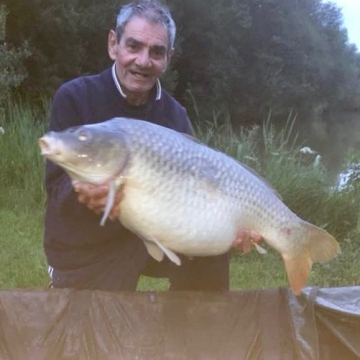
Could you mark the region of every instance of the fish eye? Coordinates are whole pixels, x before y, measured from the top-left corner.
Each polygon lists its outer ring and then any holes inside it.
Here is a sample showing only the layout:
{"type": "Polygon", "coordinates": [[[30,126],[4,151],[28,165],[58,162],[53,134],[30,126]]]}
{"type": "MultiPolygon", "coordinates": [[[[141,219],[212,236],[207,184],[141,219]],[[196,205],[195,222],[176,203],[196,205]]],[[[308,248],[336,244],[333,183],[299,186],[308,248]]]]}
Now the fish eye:
{"type": "Polygon", "coordinates": [[[79,129],[78,133],[75,135],[77,135],[77,139],[82,142],[84,142],[90,139],[91,137],[91,133],[90,133],[85,129],[79,129]]]}

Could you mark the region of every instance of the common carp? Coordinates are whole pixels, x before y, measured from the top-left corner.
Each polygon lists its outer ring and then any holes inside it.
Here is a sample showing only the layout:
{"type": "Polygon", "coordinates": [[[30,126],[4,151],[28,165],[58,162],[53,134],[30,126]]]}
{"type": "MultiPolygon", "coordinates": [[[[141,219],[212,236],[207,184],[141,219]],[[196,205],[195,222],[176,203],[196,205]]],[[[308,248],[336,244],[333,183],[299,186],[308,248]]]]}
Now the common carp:
{"type": "Polygon", "coordinates": [[[267,244],[279,252],[283,259],[292,291],[298,295],[306,284],[314,262],[325,262],[335,257],[341,251],[338,242],[326,231],[301,219],[286,206],[272,187],[252,170],[224,153],[213,149],[188,136],[146,121],[123,118],[115,118],[104,122],[71,128],[61,132],[49,132],[39,139],[39,145],[43,156],[62,167],[68,173],[72,180],[98,184],[110,181],[108,200],[102,221],[102,225],[112,207],[116,189],[121,185],[124,196],[121,202],[119,219],[123,225],[139,236],[143,241],[150,255],[160,262],[166,256],[178,266],[182,263],[177,253],[191,256],[206,256],[223,254],[230,249],[239,229],[248,229],[259,233],[267,244]]]}

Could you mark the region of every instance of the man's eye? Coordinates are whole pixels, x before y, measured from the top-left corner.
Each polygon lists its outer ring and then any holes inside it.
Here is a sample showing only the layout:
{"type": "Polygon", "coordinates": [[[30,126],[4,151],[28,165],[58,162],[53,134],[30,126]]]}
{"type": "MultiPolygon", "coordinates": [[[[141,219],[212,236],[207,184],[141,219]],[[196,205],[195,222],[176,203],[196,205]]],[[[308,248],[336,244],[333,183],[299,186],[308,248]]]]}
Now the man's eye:
{"type": "Polygon", "coordinates": [[[153,49],[152,52],[152,56],[156,58],[160,58],[164,57],[165,53],[166,52],[162,49],[153,49]]]}
{"type": "Polygon", "coordinates": [[[140,48],[139,44],[134,43],[130,43],[129,45],[128,43],[128,48],[131,50],[138,50],[140,48]]]}

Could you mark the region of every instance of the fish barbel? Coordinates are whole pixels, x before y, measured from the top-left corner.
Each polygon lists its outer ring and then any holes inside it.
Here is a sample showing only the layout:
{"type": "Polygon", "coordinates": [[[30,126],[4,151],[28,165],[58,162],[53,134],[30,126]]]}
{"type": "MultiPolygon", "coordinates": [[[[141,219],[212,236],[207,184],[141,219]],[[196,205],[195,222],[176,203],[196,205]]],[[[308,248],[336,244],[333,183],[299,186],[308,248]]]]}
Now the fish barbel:
{"type": "Polygon", "coordinates": [[[335,257],[341,251],[338,242],[326,231],[301,219],[284,204],[274,189],[263,179],[247,167],[227,155],[209,147],[188,136],[146,121],[123,118],[115,118],[104,122],[72,128],[59,132],[48,132],[39,141],[42,155],[62,167],[74,181],[82,181],[94,184],[111,183],[107,204],[102,223],[106,218],[112,206],[116,189],[121,185],[124,196],[121,202],[119,219],[123,225],[139,236],[143,241],[150,255],[160,262],[165,256],[178,265],[182,264],[177,253],[191,256],[205,256],[218,255],[229,251],[239,229],[248,229],[259,233],[267,244],[279,252],[283,259],[292,291],[298,295],[306,284],[314,262],[325,262],[335,257]]]}

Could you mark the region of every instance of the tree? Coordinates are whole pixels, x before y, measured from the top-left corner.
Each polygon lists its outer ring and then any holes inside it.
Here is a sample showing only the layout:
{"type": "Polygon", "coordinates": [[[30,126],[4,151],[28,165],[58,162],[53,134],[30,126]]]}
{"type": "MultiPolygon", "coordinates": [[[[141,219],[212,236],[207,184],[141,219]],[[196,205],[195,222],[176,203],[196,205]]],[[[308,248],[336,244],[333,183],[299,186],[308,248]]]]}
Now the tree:
{"type": "Polygon", "coordinates": [[[4,5],[0,5],[0,108],[2,103],[7,97],[9,94],[11,89],[15,88],[20,85],[22,81],[26,78],[26,72],[24,68],[24,59],[30,55],[29,48],[26,43],[18,48],[10,48],[5,41],[5,27],[8,11],[4,5]]]}
{"type": "Polygon", "coordinates": [[[290,108],[301,111],[339,105],[354,106],[360,90],[358,57],[347,41],[347,34],[343,27],[343,22],[340,10],[334,4],[324,3],[320,0],[234,0],[211,1],[171,0],[179,29],[181,54],[175,60],[174,66],[179,75],[175,94],[182,99],[189,87],[200,108],[213,109],[225,109],[233,114],[233,118],[247,117],[261,119],[271,108],[274,113],[288,112],[290,108]]]}
{"type": "MultiPolygon", "coordinates": [[[[314,0],[167,0],[178,27],[175,56],[172,62],[170,74],[164,79],[174,86],[174,96],[192,109],[189,99],[195,99],[197,106],[209,114],[214,110],[231,113],[233,119],[260,120],[271,110],[275,114],[288,113],[290,109],[304,112],[315,109],[334,107],[359,108],[360,96],[360,66],[359,53],[349,44],[339,8],[332,4],[314,0]]],[[[45,94],[51,96],[62,82],[83,74],[95,73],[110,65],[107,53],[106,42],[110,24],[115,24],[114,15],[125,0],[105,0],[101,2],[94,0],[3,0],[7,5],[9,12],[6,31],[6,43],[13,49],[20,49],[26,41],[31,46],[32,54],[26,58],[25,65],[29,76],[21,82],[22,92],[34,96],[45,94]]]]}
{"type": "Polygon", "coordinates": [[[7,41],[15,46],[26,41],[32,46],[32,53],[26,62],[26,68],[30,76],[22,83],[22,92],[34,96],[45,94],[51,96],[59,85],[65,81],[83,74],[98,72],[102,68],[110,64],[107,54],[107,36],[110,24],[114,23],[114,15],[120,6],[118,1],[112,0],[105,0],[101,2],[93,0],[70,0],[66,1],[50,0],[3,0],[9,8],[9,15],[7,29],[7,41]]]}

